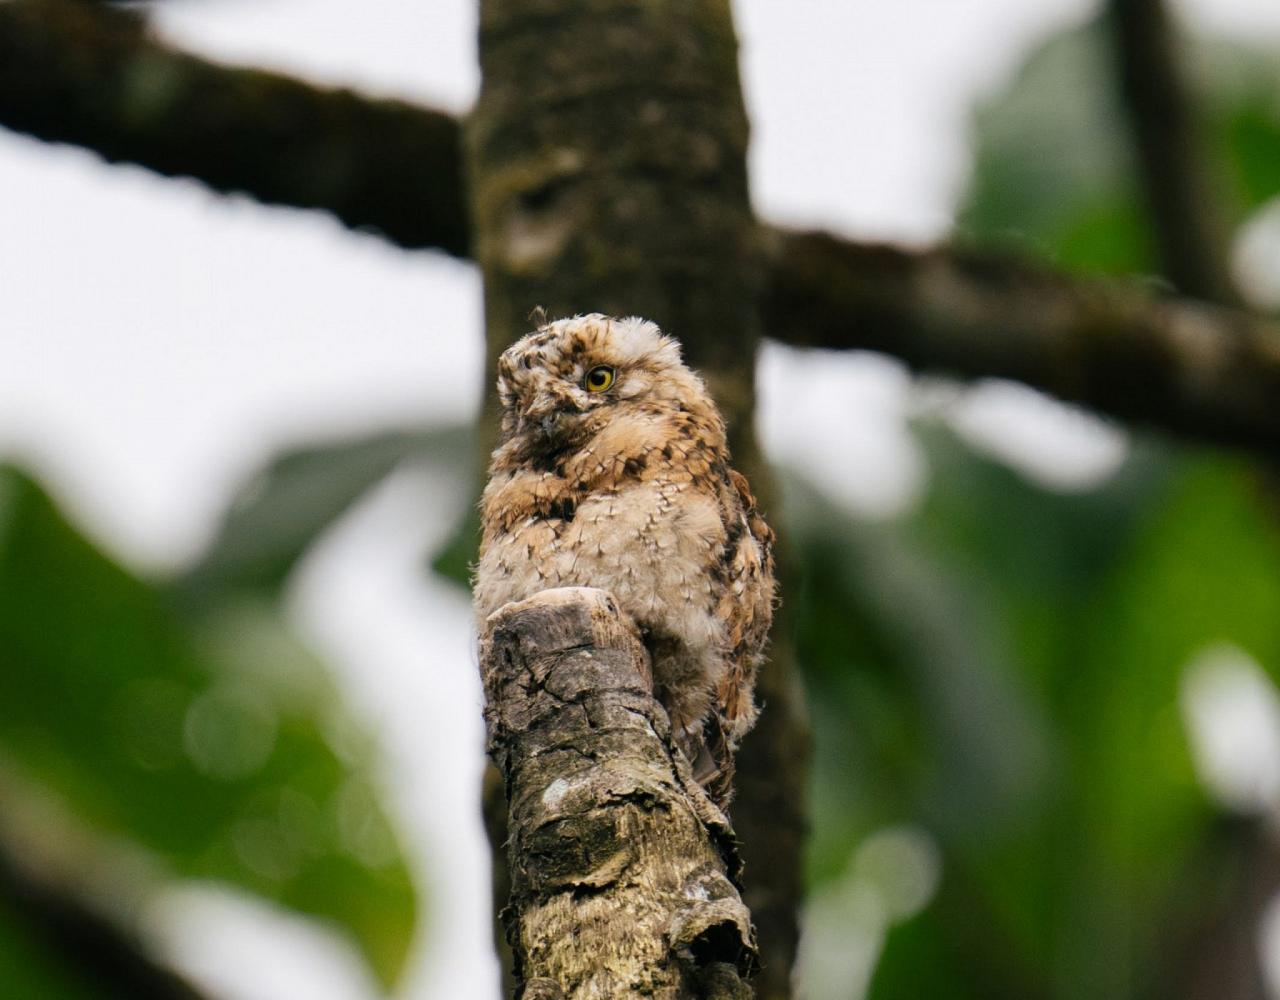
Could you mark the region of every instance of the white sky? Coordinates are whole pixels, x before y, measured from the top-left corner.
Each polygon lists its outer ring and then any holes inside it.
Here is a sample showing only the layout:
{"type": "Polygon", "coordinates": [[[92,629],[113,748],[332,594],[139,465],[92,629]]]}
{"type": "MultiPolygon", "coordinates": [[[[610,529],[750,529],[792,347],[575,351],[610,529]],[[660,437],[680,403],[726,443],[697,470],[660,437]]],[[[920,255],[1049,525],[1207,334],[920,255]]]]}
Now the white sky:
{"type": "MultiPolygon", "coordinates": [[[[199,550],[237,482],[271,453],[311,435],[469,416],[483,380],[479,281],[470,267],[430,253],[409,254],[344,230],[324,216],[211,196],[194,183],[157,180],[139,169],[104,166],[89,154],[0,132],[0,275],[0,456],[15,456],[42,475],[91,532],[137,567],[175,565],[199,550]]],[[[753,135],[751,158],[755,202],[766,218],[918,243],[943,235],[965,173],[965,130],[974,98],[999,86],[1033,42],[1091,12],[1090,0],[741,0],[736,4],[753,135]]],[[[491,997],[497,980],[488,960],[485,854],[473,806],[480,765],[479,697],[465,601],[415,574],[423,546],[446,530],[463,494],[428,470],[406,470],[361,506],[321,546],[296,583],[290,604],[305,635],[329,656],[358,710],[377,727],[387,748],[386,780],[428,894],[450,910],[430,928],[404,992],[411,997],[491,997]]],[[[464,110],[477,90],[473,0],[365,0],[167,0],[155,9],[164,35],[219,59],[268,65],[321,80],[464,110]]],[[[804,451],[846,457],[824,486],[852,508],[889,514],[919,490],[924,472],[902,425],[912,398],[899,367],[880,358],[798,355],[775,348],[763,358],[761,430],[768,448],[818,469],[804,451]]],[[[233,996],[254,997],[255,968],[270,958],[272,994],[327,1000],[362,996],[369,987],[352,958],[309,927],[219,894],[191,890],[168,900],[160,925],[180,963],[233,996]]],[[[1107,474],[1124,451],[1119,432],[1021,390],[996,387],[962,395],[953,417],[960,430],[1060,488],[1079,487],[1107,474]]],[[[1198,0],[1181,5],[1202,26],[1280,38],[1280,5],[1261,0],[1198,0]]]]}

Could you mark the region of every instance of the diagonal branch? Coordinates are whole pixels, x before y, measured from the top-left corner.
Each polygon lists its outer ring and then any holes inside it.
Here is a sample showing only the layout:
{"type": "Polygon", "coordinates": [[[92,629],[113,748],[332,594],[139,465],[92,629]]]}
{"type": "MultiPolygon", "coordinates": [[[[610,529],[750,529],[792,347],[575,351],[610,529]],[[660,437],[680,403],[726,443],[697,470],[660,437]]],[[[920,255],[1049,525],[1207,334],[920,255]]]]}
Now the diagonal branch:
{"type": "Polygon", "coordinates": [[[0,843],[0,911],[10,911],[20,919],[27,944],[57,959],[61,973],[76,982],[84,984],[88,994],[107,1000],[126,997],[135,1000],[202,1000],[203,995],[173,971],[158,964],[122,929],[77,898],[70,890],[38,876],[22,864],[9,845],[0,843]]]}
{"type": "Polygon", "coordinates": [[[401,102],[370,99],[345,90],[326,90],[273,73],[215,65],[157,43],[133,13],[65,0],[14,0],[0,4],[0,125],[49,141],[72,143],[94,150],[110,161],[129,161],[170,176],[193,176],[219,192],[243,192],[263,202],[329,210],[349,227],[373,229],[405,247],[433,247],[461,257],[468,252],[469,237],[458,125],[452,116],[401,102]]]}
{"type": "Polygon", "coordinates": [[[1015,262],[945,248],[919,252],[889,246],[848,243],[823,233],[775,232],[765,304],[766,328],[770,337],[795,346],[881,351],[898,357],[914,368],[944,371],[964,377],[1010,378],[1113,416],[1218,444],[1252,447],[1280,455],[1280,325],[1248,314],[1186,299],[1155,297],[1133,284],[1073,279],[1015,262]]]}
{"type": "Polygon", "coordinates": [[[1108,14],[1120,90],[1134,140],[1136,159],[1150,211],[1163,270],[1182,293],[1217,302],[1234,305],[1240,301],[1230,273],[1230,244],[1215,189],[1191,94],[1182,70],[1178,33],[1164,0],[1109,0],[1108,14]]]}

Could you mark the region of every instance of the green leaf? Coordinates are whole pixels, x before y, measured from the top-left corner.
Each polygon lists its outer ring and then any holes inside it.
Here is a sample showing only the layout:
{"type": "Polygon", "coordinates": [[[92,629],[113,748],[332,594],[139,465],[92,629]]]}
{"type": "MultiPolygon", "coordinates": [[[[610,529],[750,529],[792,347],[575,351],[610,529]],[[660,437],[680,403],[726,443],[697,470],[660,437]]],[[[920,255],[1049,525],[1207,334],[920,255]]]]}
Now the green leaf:
{"type": "Polygon", "coordinates": [[[456,477],[471,459],[470,429],[459,426],[423,431],[396,431],[300,448],[278,457],[240,490],[215,539],[199,562],[176,582],[177,591],[187,603],[198,604],[214,592],[238,590],[274,592],[315,539],[365,493],[408,459],[419,459],[448,465],[456,477]]]}
{"type": "Polygon", "coordinates": [[[262,604],[219,605],[196,625],[174,611],[164,592],[132,576],[79,535],[34,482],[11,467],[0,472],[0,751],[33,780],[57,793],[79,818],[100,834],[127,839],[149,849],[177,876],[225,880],[297,910],[334,921],[356,939],[383,982],[392,982],[402,966],[414,927],[416,903],[411,880],[368,773],[367,750],[340,736],[351,729],[317,665],[262,604]]]}

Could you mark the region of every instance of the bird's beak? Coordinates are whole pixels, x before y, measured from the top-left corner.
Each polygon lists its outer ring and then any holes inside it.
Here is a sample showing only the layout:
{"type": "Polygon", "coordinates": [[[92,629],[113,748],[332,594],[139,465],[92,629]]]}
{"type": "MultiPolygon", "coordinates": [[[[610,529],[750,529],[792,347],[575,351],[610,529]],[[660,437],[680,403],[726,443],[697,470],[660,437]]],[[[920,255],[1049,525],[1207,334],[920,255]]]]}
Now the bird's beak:
{"type": "Polygon", "coordinates": [[[523,417],[525,424],[537,427],[546,437],[555,437],[562,426],[563,419],[569,412],[576,412],[578,408],[570,398],[553,393],[544,391],[537,394],[532,402],[524,411],[523,417]]]}

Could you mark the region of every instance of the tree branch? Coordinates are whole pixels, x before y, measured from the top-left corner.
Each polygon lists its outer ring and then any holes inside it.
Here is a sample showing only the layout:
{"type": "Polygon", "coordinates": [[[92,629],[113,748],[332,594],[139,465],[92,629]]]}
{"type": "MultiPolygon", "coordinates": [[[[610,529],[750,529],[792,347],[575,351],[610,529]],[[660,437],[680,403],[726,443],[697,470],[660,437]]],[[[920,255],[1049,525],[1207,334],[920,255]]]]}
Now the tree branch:
{"type": "Polygon", "coordinates": [[[72,143],[94,150],[108,160],[137,163],[168,176],[193,176],[219,192],[243,192],[263,202],[329,210],[349,227],[376,230],[401,246],[437,248],[461,257],[469,251],[469,235],[458,125],[451,116],[401,102],[370,99],[345,90],[325,90],[273,73],[219,66],[158,44],[133,13],[65,0],[13,0],[0,4],[0,124],[47,141],[72,143]]]}
{"type": "Polygon", "coordinates": [[[636,627],[604,590],[564,587],[500,609],[487,622],[481,648],[490,753],[505,777],[509,809],[512,897],[505,916],[524,996],[556,1000],[585,1000],[589,997],[647,995],[676,999],[702,997],[738,1000],[752,995],[744,979],[756,960],[750,917],[734,882],[739,868],[732,831],[689,772],[688,765],[674,746],[667,717],[652,695],[649,661],[636,627]]]}
{"type": "MultiPolygon", "coordinates": [[[[1201,883],[1200,905],[1161,929],[1168,944],[1167,955],[1175,956],[1166,969],[1167,981],[1157,995],[1190,1000],[1265,1000],[1270,996],[1264,964],[1266,947],[1260,944],[1260,928],[1280,886],[1280,841],[1269,816],[1222,816],[1217,819],[1198,850],[1186,860],[1187,877],[1178,884],[1179,903],[1198,897],[1185,895],[1185,886],[1201,883]]],[[[1178,905],[1170,905],[1169,910],[1178,914],[1178,905]]]]}
{"type": "Polygon", "coordinates": [[[154,962],[127,933],[91,909],[62,887],[36,876],[15,858],[6,844],[0,843],[0,909],[10,909],[37,949],[57,958],[60,969],[71,974],[93,994],[107,1000],[129,998],[133,1000],[202,1000],[203,995],[173,971],[154,962]]]}
{"type": "Polygon", "coordinates": [[[1016,380],[1116,417],[1214,443],[1257,448],[1273,456],[1280,453],[1280,326],[1263,318],[1186,299],[1156,298],[1133,284],[1072,279],[1017,262],[946,249],[916,252],[888,246],[848,243],[823,233],[775,232],[764,309],[767,335],[794,346],[881,351],[899,357],[915,369],[939,370],[965,377],[1000,377],[1016,380]]]}
{"type": "Polygon", "coordinates": [[[1209,164],[1179,57],[1178,34],[1163,0],[1109,0],[1108,18],[1112,33],[1120,92],[1133,135],[1138,166],[1149,207],[1164,272],[1182,293],[1222,304],[1237,304],[1241,301],[1230,274],[1230,243],[1215,193],[1219,187],[1210,183],[1209,164]]]}
{"type": "MultiPolygon", "coordinates": [[[[876,350],[900,357],[915,368],[946,371],[962,377],[1008,377],[1111,415],[1222,444],[1280,452],[1280,407],[1275,407],[1280,326],[1248,315],[1175,299],[1159,299],[1133,286],[1072,280],[1029,267],[945,249],[920,252],[847,242],[823,234],[782,232],[771,234],[764,322],[771,337],[795,345],[876,350]]],[[[375,229],[400,246],[466,253],[470,243],[461,174],[459,124],[443,113],[313,87],[272,74],[218,67],[151,42],[131,15],[58,0],[13,0],[0,6],[0,123],[52,141],[73,142],[164,173],[194,176],[217,190],[240,190],[262,200],[329,210],[353,228],[375,229]]]]}

